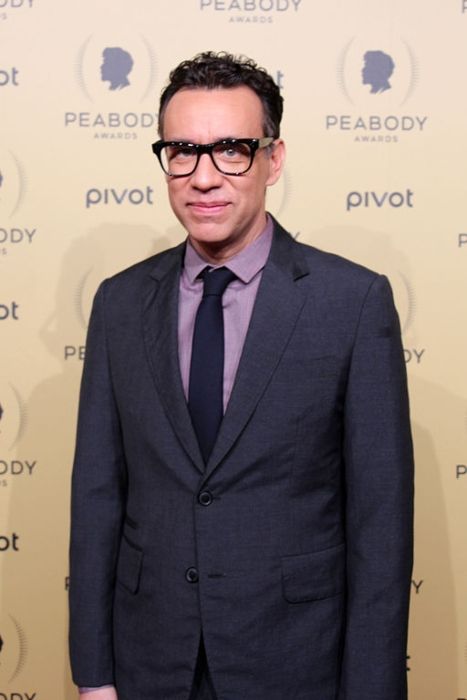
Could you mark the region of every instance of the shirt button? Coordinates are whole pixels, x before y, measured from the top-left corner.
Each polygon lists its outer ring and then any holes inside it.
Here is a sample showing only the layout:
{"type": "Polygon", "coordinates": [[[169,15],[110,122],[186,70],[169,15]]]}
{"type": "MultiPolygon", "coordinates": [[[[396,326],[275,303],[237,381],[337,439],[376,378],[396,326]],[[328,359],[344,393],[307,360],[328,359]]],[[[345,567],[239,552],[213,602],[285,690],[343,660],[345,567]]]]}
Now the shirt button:
{"type": "Polygon", "coordinates": [[[208,491],[203,491],[199,493],[198,498],[199,503],[204,506],[208,506],[213,502],[213,498],[212,494],[208,491]]]}
{"type": "Polygon", "coordinates": [[[194,567],[190,567],[185,571],[185,576],[186,580],[190,583],[197,583],[199,579],[198,570],[194,567]]]}

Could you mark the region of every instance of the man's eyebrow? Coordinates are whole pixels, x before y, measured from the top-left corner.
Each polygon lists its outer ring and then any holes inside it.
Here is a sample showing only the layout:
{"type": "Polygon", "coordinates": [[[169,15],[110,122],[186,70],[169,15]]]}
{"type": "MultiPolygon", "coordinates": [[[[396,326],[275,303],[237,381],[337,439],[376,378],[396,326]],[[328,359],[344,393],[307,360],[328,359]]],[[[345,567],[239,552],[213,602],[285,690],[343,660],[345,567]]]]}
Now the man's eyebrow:
{"type": "Polygon", "coordinates": [[[174,142],[187,143],[197,145],[206,145],[216,143],[222,141],[241,140],[244,138],[249,138],[251,137],[229,136],[223,136],[210,141],[205,143],[201,143],[197,141],[185,138],[177,138],[163,139],[169,142],[174,142]]]}

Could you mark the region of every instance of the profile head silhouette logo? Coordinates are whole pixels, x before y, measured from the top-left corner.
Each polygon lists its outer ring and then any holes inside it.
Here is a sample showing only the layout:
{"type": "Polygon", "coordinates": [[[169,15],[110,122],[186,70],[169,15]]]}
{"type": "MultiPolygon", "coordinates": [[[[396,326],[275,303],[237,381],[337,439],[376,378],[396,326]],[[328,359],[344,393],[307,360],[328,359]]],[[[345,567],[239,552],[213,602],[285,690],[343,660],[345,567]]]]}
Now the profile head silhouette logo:
{"type": "Polygon", "coordinates": [[[103,62],[101,66],[101,81],[110,81],[109,89],[112,90],[122,89],[130,85],[128,77],[133,67],[133,59],[130,53],[119,47],[109,47],[104,49],[103,54],[103,62]]]}
{"type": "Polygon", "coordinates": [[[395,64],[391,56],[383,51],[376,50],[374,51],[367,51],[364,55],[364,66],[362,70],[363,85],[369,84],[371,87],[371,93],[376,94],[391,89],[391,85],[389,80],[395,68],[395,64]]]}

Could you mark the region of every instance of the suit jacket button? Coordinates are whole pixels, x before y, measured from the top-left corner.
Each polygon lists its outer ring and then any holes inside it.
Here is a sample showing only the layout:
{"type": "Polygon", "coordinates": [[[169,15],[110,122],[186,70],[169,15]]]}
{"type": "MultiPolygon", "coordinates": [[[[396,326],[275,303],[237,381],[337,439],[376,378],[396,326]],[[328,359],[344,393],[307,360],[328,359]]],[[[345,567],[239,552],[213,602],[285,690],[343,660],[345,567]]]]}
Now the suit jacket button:
{"type": "Polygon", "coordinates": [[[198,572],[196,568],[194,567],[190,567],[185,571],[185,576],[186,580],[190,583],[194,583],[198,582],[199,578],[198,572]]]}
{"type": "Polygon", "coordinates": [[[199,493],[198,497],[198,501],[201,505],[205,506],[209,506],[213,501],[213,497],[211,493],[208,491],[203,491],[199,493]]]}

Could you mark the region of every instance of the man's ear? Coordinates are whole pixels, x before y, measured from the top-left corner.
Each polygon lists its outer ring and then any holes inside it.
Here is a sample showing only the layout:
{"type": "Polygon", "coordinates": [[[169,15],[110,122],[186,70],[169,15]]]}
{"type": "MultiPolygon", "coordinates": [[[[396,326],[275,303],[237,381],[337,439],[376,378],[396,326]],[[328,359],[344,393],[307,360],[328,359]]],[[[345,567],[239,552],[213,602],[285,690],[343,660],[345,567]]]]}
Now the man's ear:
{"type": "Polygon", "coordinates": [[[267,187],[268,186],[275,184],[279,178],[283,169],[285,158],[285,144],[282,139],[278,139],[269,147],[271,151],[269,155],[269,176],[266,182],[267,187]]]}

